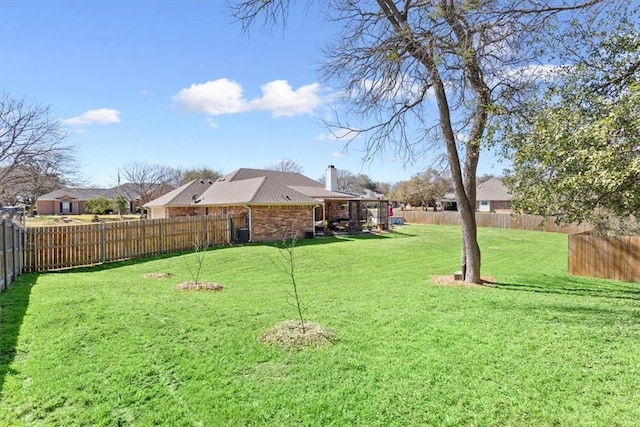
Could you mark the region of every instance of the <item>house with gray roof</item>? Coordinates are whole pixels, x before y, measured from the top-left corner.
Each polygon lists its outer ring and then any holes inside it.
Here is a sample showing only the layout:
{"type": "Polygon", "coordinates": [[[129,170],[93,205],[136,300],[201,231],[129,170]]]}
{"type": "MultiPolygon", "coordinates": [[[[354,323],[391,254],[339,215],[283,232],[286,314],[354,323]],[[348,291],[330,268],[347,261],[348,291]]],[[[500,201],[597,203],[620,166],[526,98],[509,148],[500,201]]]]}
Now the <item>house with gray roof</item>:
{"type": "Polygon", "coordinates": [[[38,197],[36,201],[36,209],[38,214],[43,215],[68,215],[85,214],[85,204],[88,200],[102,197],[111,200],[120,195],[129,201],[128,208],[130,212],[134,212],[139,203],[137,199],[137,194],[132,192],[129,188],[124,188],[127,183],[120,187],[106,188],[64,188],[58,189],[38,197]]]}
{"type": "MultiPolygon", "coordinates": [[[[482,212],[511,213],[511,201],[512,197],[503,181],[499,178],[492,178],[476,186],[476,211],[482,212]]],[[[448,210],[457,211],[457,204],[455,194],[453,189],[449,189],[439,201],[440,208],[444,210],[448,210]]]]}
{"type": "MultiPolygon", "coordinates": [[[[224,218],[232,214],[245,214],[247,218],[249,239],[253,241],[278,240],[295,233],[299,236],[311,236],[335,225],[337,229],[359,230],[366,202],[381,204],[380,200],[366,200],[356,195],[336,191],[337,171],[334,166],[328,166],[326,185],[298,173],[242,168],[236,170],[220,178],[207,186],[197,187],[197,183],[192,182],[145,204],[150,219],[192,215],[213,215],[224,218]]],[[[380,220],[382,224],[388,224],[387,201],[379,210],[386,212],[380,220]]]]}
{"type": "Polygon", "coordinates": [[[511,203],[512,197],[503,181],[498,178],[492,178],[476,186],[476,210],[480,212],[511,213],[511,203]]]}

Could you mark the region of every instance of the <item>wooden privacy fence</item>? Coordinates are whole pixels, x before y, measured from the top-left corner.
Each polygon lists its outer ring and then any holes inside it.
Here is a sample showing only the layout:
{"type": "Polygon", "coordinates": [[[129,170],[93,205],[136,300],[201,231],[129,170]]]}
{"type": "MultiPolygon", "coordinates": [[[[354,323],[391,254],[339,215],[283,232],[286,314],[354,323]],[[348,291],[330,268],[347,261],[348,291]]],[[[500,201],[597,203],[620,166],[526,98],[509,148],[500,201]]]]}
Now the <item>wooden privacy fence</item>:
{"type": "Polygon", "coordinates": [[[0,231],[0,292],[8,288],[11,282],[15,281],[18,275],[22,274],[24,259],[24,231],[16,224],[7,220],[1,220],[0,231]]]}
{"type": "Polygon", "coordinates": [[[243,213],[222,218],[211,216],[199,216],[77,225],[30,227],[26,229],[24,271],[44,271],[88,265],[188,249],[193,249],[197,245],[201,247],[230,244],[234,239],[236,229],[246,227],[246,217],[243,213]]]}
{"type": "MultiPolygon", "coordinates": [[[[544,217],[535,215],[514,215],[506,213],[492,213],[476,212],[476,222],[479,227],[487,227],[524,230],[536,231],[555,232],[567,234],[579,233],[592,229],[588,224],[559,226],[553,218],[545,219],[544,217]]],[[[437,212],[427,211],[405,211],[395,210],[394,216],[404,217],[407,222],[411,223],[415,223],[439,225],[461,225],[462,221],[458,212],[444,211],[437,212]]]]}
{"type": "Polygon", "coordinates": [[[608,237],[583,234],[569,235],[568,266],[569,274],[633,282],[640,282],[640,236],[608,237]]]}

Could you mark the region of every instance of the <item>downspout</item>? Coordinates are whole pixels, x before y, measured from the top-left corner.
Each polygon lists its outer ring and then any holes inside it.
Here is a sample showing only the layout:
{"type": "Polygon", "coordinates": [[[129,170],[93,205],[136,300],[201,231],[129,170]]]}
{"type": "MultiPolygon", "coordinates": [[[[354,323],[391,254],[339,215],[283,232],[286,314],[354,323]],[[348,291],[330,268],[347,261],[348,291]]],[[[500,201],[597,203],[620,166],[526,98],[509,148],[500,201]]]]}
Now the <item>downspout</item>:
{"type": "Polygon", "coordinates": [[[315,237],[316,229],[316,208],[320,206],[319,205],[315,205],[312,209],[312,232],[314,237],[315,237]]]}
{"type": "Polygon", "coordinates": [[[251,242],[252,242],[252,210],[250,206],[246,205],[244,205],[245,207],[248,211],[248,221],[249,237],[248,241],[251,242]]]}

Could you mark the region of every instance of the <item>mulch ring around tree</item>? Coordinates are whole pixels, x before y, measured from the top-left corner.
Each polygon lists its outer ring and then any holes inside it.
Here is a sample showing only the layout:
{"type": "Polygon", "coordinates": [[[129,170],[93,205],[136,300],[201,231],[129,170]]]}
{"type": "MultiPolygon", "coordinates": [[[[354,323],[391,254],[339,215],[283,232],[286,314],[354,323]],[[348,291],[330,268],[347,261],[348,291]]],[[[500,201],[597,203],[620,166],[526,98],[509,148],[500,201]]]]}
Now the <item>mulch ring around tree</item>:
{"type": "Polygon", "coordinates": [[[184,282],[177,285],[175,289],[179,291],[223,291],[223,286],[217,283],[209,282],[184,282]]]}
{"type": "Polygon", "coordinates": [[[158,279],[171,278],[173,274],[169,273],[147,273],[143,275],[144,278],[151,279],[158,279]]]}
{"type": "Polygon", "coordinates": [[[494,286],[496,282],[495,278],[488,276],[481,276],[482,283],[478,284],[468,283],[462,280],[455,280],[453,275],[435,275],[431,277],[431,280],[434,284],[446,286],[476,287],[490,287],[494,286]]]}
{"type": "Polygon", "coordinates": [[[304,321],[304,328],[299,320],[286,320],[276,325],[272,328],[268,330],[260,336],[260,341],[264,343],[273,344],[283,348],[308,347],[321,347],[327,345],[332,344],[335,339],[334,332],[316,323],[304,321]]]}

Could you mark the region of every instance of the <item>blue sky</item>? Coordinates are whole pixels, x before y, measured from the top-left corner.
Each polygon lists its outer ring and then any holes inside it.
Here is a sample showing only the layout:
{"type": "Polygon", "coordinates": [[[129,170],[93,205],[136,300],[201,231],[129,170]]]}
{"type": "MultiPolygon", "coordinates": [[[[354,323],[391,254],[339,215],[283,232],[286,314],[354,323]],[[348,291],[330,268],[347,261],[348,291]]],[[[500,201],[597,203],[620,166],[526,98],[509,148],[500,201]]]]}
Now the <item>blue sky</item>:
{"type": "MultiPolygon", "coordinates": [[[[321,49],[334,34],[333,28],[310,12],[291,19],[286,27],[266,32],[257,27],[246,33],[230,15],[223,0],[48,0],[0,0],[0,88],[12,96],[51,106],[53,114],[62,121],[69,134],[68,142],[75,146],[79,172],[89,185],[115,186],[118,167],[130,162],[144,162],[184,168],[206,166],[226,173],[241,167],[262,168],[288,158],[302,166],[304,175],[319,179],[329,164],[356,173],[366,173],[375,181],[394,182],[405,180],[430,164],[405,165],[391,156],[363,164],[357,139],[347,152],[343,142],[332,139],[320,122],[327,114],[333,88],[320,82],[318,68],[323,59],[321,49]]],[[[500,173],[504,167],[486,154],[477,173],[500,173]]]]}

